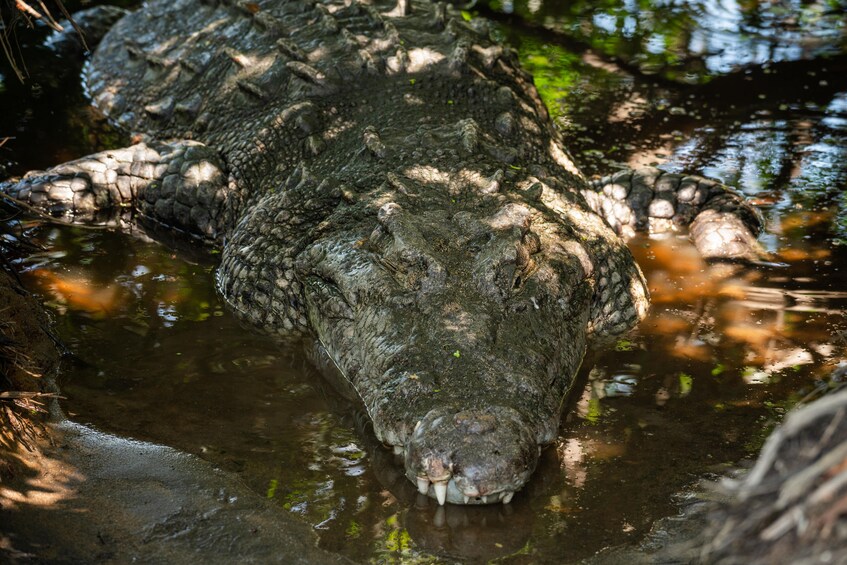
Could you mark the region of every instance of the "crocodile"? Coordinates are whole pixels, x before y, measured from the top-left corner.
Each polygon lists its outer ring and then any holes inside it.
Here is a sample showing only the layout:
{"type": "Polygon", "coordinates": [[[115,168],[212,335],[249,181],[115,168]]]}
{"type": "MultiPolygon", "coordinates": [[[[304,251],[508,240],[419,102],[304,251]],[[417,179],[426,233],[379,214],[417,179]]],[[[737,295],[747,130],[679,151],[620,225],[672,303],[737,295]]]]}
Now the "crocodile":
{"type": "Polygon", "coordinates": [[[4,183],[2,191],[30,206],[84,220],[103,210],[127,210],[140,219],[187,233],[222,250],[216,281],[227,304],[245,321],[282,339],[305,339],[314,344],[319,364],[343,376],[366,409],[378,440],[402,457],[406,476],[421,492],[443,504],[509,503],[534,472],[542,447],[556,440],[563,402],[591,341],[625,333],[646,315],[649,299],[645,280],[624,242],[635,231],[663,232],[687,228],[704,257],[750,261],[762,255],[755,240],[762,223],[755,209],[736,192],[716,181],[647,168],[590,181],[576,167],[516,52],[493,39],[486,19],[466,19],[452,6],[420,0],[151,0],[112,24],[87,62],[83,80],[94,106],[133,137],[133,145],[103,151],[4,183]]]}

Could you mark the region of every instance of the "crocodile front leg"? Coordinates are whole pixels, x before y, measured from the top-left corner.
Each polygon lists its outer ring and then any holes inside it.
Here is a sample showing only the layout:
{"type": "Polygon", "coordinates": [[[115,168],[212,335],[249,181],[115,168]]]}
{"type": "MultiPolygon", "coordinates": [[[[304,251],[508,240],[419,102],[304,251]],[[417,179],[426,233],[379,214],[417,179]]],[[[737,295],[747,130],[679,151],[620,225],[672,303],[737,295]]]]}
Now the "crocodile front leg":
{"type": "Polygon", "coordinates": [[[664,172],[655,168],[650,167],[633,170],[627,170],[591,182],[592,190],[582,191],[590,206],[602,216],[623,237],[631,237],[638,231],[661,233],[688,227],[691,238],[701,255],[707,259],[729,259],[755,262],[768,259],[768,255],[758,243],[756,237],[763,227],[761,215],[742,195],[717,181],[698,176],[664,172]]]}
{"type": "Polygon", "coordinates": [[[224,164],[217,152],[196,141],[180,141],[142,143],[119,149],[103,151],[41,171],[32,171],[16,182],[0,183],[0,191],[29,205],[55,215],[71,215],[77,220],[88,220],[98,211],[131,207],[143,216],[158,222],[204,238],[215,239],[222,234],[227,218],[228,197],[231,193],[224,164]]]}

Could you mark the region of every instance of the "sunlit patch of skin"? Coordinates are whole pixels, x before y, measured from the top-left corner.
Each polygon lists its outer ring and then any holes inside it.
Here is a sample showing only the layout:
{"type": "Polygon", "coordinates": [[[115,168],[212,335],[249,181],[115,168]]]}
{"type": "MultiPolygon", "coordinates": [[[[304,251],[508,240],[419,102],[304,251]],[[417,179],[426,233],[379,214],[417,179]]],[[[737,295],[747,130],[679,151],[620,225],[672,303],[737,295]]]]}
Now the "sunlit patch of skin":
{"type": "Polygon", "coordinates": [[[552,139],[549,144],[549,150],[550,154],[556,163],[563,167],[567,171],[577,176],[582,176],[582,174],[573,162],[572,158],[567,154],[558,141],[552,139]]]}
{"type": "Polygon", "coordinates": [[[409,61],[407,71],[411,73],[415,73],[424,71],[440,62],[444,59],[444,55],[429,48],[415,48],[408,51],[409,61]]]}
{"type": "Polygon", "coordinates": [[[184,178],[197,182],[211,181],[220,171],[212,164],[207,161],[200,161],[199,163],[193,164],[188,168],[184,175],[184,178]]]}
{"type": "MultiPolygon", "coordinates": [[[[234,63],[243,68],[251,71],[258,70],[259,65],[257,59],[250,55],[233,51],[228,54],[234,63]]],[[[267,63],[267,58],[264,67],[270,66],[267,63]]]]}
{"type": "Polygon", "coordinates": [[[449,183],[450,179],[449,173],[441,171],[434,167],[429,165],[420,165],[405,169],[403,172],[406,177],[421,183],[435,183],[441,185],[445,185],[449,183]]]}

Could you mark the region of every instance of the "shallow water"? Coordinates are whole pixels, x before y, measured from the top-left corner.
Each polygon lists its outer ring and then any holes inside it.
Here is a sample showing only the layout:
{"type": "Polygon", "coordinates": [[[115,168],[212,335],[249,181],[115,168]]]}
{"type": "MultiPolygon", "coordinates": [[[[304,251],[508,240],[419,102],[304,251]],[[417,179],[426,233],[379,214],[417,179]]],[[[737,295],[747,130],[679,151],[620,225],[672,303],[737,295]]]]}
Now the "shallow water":
{"type": "MultiPolygon", "coordinates": [[[[251,487],[314,525],[323,546],[364,562],[482,561],[497,558],[506,563],[567,562],[590,556],[603,548],[637,540],[657,518],[676,512],[673,496],[704,475],[721,472],[755,450],[785,409],[816,388],[847,347],[847,84],[837,61],[772,67],[776,71],[713,75],[705,87],[679,86],[632,75],[597,55],[565,49],[555,35],[527,34],[516,28],[507,31],[536,77],[577,161],[591,174],[624,165],[655,163],[667,169],[703,172],[737,185],[761,206],[769,224],[761,242],[788,266],[741,270],[704,265],[684,237],[633,240],[630,245],[647,273],[654,298],[650,316],[636,331],[588,357],[567,405],[558,441],[546,451],[531,483],[509,504],[480,508],[438,507],[407,483],[392,455],[377,445],[364,420],[313,372],[298,345],[282,346],[239,325],[224,307],[212,284],[216,255],[195,248],[177,252],[132,234],[25,222],[19,225],[45,248],[19,261],[27,279],[45,295],[63,340],[72,354],[60,378],[67,412],[74,419],[112,432],[182,448],[240,474],[251,487]]],[[[44,166],[120,140],[113,132],[79,118],[81,95],[64,85],[43,85],[36,100],[6,79],[1,101],[0,132],[21,128],[0,152],[11,173],[44,166]]]]}
{"type": "Polygon", "coordinates": [[[646,75],[653,75],[682,83],[699,84],[710,82],[717,76],[751,66],[836,56],[843,53],[847,31],[844,15],[847,4],[841,0],[810,1],[788,0],[777,2],[740,2],[736,0],[643,1],[627,0],[577,1],[563,2],[552,0],[482,0],[486,15],[502,16],[515,28],[553,31],[566,41],[618,60],[646,75]]]}

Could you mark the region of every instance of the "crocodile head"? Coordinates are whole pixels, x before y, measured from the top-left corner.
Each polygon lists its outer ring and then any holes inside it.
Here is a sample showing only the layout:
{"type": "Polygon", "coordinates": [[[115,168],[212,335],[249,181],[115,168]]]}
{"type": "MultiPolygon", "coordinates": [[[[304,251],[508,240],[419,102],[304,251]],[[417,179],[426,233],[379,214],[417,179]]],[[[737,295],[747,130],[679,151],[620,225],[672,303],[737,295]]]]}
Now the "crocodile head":
{"type": "Polygon", "coordinates": [[[509,501],[533,473],[542,447],[556,438],[562,401],[583,358],[599,278],[584,234],[545,207],[503,200],[464,210],[415,210],[410,203],[387,202],[367,221],[348,222],[350,230],[335,230],[306,247],[296,262],[311,325],[330,359],[352,384],[370,413],[378,439],[404,456],[406,476],[423,492],[443,503],[475,504],[509,501]]]}

